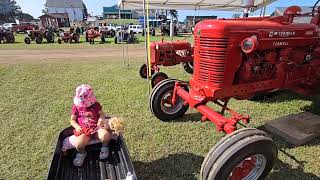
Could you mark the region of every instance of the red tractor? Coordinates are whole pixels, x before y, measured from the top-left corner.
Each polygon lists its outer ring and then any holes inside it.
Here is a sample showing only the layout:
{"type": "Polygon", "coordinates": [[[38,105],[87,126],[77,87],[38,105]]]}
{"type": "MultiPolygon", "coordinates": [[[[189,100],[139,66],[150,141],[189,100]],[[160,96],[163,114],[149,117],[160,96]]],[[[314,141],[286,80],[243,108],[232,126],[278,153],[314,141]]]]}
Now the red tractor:
{"type": "Polygon", "coordinates": [[[224,19],[203,21],[197,24],[194,31],[195,42],[194,47],[194,72],[191,80],[187,82],[170,79],[165,80],[155,86],[150,97],[150,108],[155,117],[163,121],[174,120],[184,115],[189,108],[193,108],[203,115],[200,121],[210,121],[216,125],[217,131],[229,134],[215,145],[207,155],[202,165],[200,175],[202,180],[221,180],[230,179],[234,180],[247,179],[264,179],[271,170],[277,157],[277,149],[272,139],[260,130],[252,128],[236,129],[239,123],[248,123],[251,118],[247,115],[242,115],[228,107],[228,101],[232,98],[239,100],[249,99],[259,93],[265,93],[277,90],[288,89],[303,95],[319,94],[320,76],[320,32],[318,28],[320,23],[320,8],[316,9],[316,4],[311,13],[301,14],[301,8],[297,6],[288,7],[283,16],[273,17],[260,17],[240,19],[224,19]],[[297,23],[292,21],[302,16],[312,16],[311,23],[297,23]],[[221,107],[221,110],[214,110],[207,105],[210,101],[221,107]],[[230,116],[223,116],[227,111],[230,116]]]}
{"type": "MultiPolygon", "coordinates": [[[[168,77],[165,73],[161,72],[160,71],[159,65],[166,66],[173,66],[182,63],[185,70],[187,72],[191,74],[193,73],[193,48],[189,42],[178,41],[174,42],[163,42],[163,39],[162,42],[154,42],[150,44],[151,54],[150,53],[151,65],[151,83],[152,87],[153,87],[160,82],[165,79],[168,79],[168,77]]],[[[146,64],[143,64],[140,69],[139,73],[142,78],[147,78],[147,69],[148,69],[146,64]]]]}
{"type": "Polygon", "coordinates": [[[73,27],[71,28],[69,29],[71,30],[64,32],[62,32],[58,35],[60,36],[58,40],[58,43],[61,44],[63,43],[61,42],[69,43],[67,42],[72,43],[79,43],[80,41],[80,35],[76,33],[73,27]]]}

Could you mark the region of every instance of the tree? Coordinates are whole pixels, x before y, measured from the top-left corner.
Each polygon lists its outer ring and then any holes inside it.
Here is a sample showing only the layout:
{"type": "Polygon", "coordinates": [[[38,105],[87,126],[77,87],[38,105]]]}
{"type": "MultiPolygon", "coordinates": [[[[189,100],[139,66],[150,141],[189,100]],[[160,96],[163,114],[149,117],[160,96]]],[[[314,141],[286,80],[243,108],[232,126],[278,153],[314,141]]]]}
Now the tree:
{"type": "Polygon", "coordinates": [[[88,16],[88,11],[86,6],[84,2],[83,3],[83,18],[87,18],[88,16]]]}
{"type": "Polygon", "coordinates": [[[34,19],[35,18],[31,15],[26,13],[22,13],[18,15],[17,18],[22,21],[27,22],[33,21],[34,19]]]}
{"type": "Polygon", "coordinates": [[[16,18],[22,13],[20,8],[17,4],[15,0],[0,0],[0,20],[5,21],[14,21],[15,17],[16,18]]]}
{"type": "Polygon", "coordinates": [[[46,2],[44,5],[44,9],[42,9],[42,13],[44,14],[48,14],[48,12],[49,14],[48,9],[46,2]]]}
{"type": "Polygon", "coordinates": [[[176,10],[170,10],[169,13],[171,17],[173,17],[174,20],[178,20],[178,11],[176,10]]]}

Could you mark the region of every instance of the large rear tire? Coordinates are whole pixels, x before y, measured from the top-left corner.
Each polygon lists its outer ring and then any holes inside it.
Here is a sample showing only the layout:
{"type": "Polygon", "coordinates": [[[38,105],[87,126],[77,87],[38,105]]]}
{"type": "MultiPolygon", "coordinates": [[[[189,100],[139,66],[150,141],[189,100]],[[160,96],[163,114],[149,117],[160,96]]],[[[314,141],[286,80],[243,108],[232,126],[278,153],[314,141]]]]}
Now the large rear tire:
{"type": "Polygon", "coordinates": [[[54,33],[52,32],[48,32],[46,35],[47,44],[48,43],[54,43],[54,33]]]}
{"type": "Polygon", "coordinates": [[[264,132],[260,130],[252,128],[245,128],[236,131],[228,135],[219,141],[209,152],[203,162],[200,173],[200,179],[205,180],[240,180],[244,179],[251,180],[264,180],[272,169],[277,158],[277,148],[272,139],[264,132]]]}
{"type": "MultiPolygon", "coordinates": [[[[184,100],[180,97],[177,94],[177,100],[174,106],[171,101],[173,93],[175,83],[177,80],[168,79],[161,82],[157,85],[156,85],[151,94],[150,97],[149,101],[150,107],[151,112],[159,119],[163,121],[167,121],[174,120],[178,118],[183,116],[185,114],[189,107],[188,105],[184,105],[184,100]]],[[[186,87],[185,91],[188,91],[187,87],[186,87]]]]}
{"type": "Polygon", "coordinates": [[[6,39],[6,43],[14,43],[15,42],[15,38],[13,34],[14,33],[7,33],[5,39],[6,39]]]}

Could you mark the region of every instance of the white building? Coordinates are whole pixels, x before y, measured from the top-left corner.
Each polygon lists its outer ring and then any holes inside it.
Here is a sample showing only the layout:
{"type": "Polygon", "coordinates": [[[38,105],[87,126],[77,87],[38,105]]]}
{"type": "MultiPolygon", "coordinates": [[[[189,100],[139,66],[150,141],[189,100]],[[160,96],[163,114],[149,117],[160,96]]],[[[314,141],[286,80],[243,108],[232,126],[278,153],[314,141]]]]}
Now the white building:
{"type": "Polygon", "coordinates": [[[74,22],[78,20],[82,20],[83,18],[83,4],[82,0],[47,0],[46,2],[46,6],[48,10],[48,13],[67,13],[69,17],[70,22],[74,22]]]}

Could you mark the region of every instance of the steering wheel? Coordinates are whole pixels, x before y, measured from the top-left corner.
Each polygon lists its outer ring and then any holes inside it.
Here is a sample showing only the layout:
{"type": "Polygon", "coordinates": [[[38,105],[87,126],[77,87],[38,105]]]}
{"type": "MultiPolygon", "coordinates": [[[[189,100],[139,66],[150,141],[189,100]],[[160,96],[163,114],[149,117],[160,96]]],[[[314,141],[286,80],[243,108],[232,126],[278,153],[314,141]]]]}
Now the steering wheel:
{"type": "Polygon", "coordinates": [[[314,15],[315,9],[317,5],[320,1],[320,0],[318,0],[313,7],[312,12],[312,17],[314,17],[314,15]]]}

